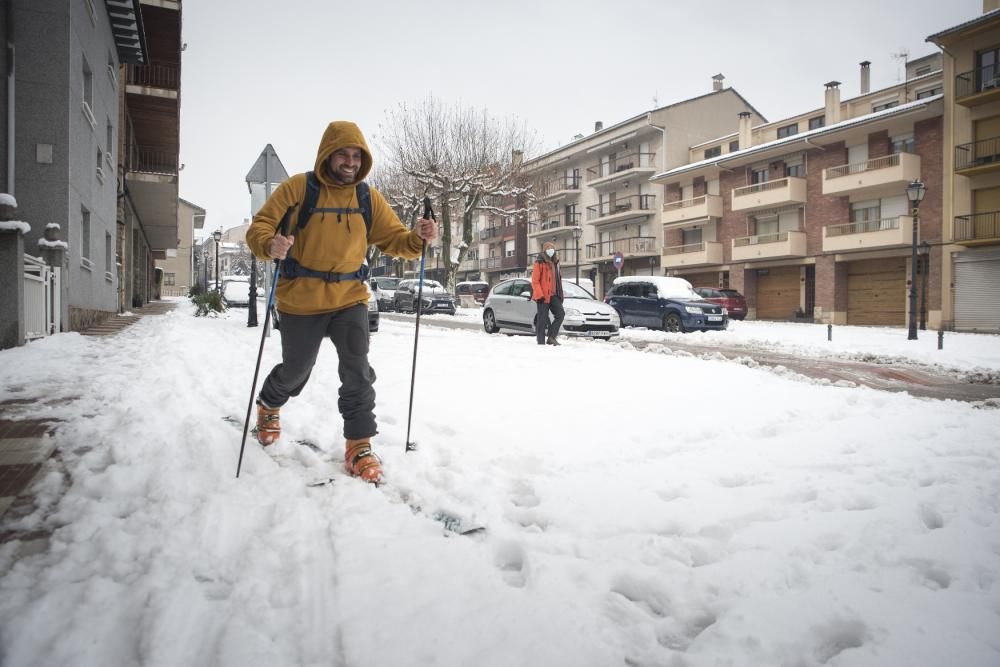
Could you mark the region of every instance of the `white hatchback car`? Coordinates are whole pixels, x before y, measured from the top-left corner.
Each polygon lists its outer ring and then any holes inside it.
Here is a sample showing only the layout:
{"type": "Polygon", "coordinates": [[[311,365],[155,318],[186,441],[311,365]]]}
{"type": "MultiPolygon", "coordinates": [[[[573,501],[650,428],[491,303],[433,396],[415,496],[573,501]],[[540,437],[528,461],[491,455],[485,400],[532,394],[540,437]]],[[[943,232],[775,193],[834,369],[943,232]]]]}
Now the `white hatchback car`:
{"type": "MultiPolygon", "coordinates": [[[[536,303],[531,300],[531,280],[523,278],[515,278],[497,284],[490,292],[484,304],[483,316],[484,330],[491,334],[502,331],[534,334],[537,309],[536,303]]],[[[620,320],[616,311],[608,305],[596,300],[590,292],[571,281],[563,280],[565,318],[560,333],[571,336],[598,338],[608,338],[619,335],[620,320]]]]}

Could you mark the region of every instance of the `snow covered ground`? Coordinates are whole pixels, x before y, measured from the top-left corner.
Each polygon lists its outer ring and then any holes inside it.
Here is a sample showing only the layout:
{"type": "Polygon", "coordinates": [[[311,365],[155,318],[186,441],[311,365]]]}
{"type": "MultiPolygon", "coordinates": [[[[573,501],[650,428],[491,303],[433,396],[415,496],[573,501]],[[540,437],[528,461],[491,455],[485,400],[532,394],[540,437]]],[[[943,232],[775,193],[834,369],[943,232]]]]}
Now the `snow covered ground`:
{"type": "MultiPolygon", "coordinates": [[[[164,316],[146,317],[111,339],[64,334],[1,353],[0,399],[76,397],[72,402],[41,401],[25,407],[24,416],[65,420],[56,434],[64,469],[51,468],[36,489],[37,512],[5,523],[5,529],[52,531],[46,551],[18,557],[18,543],[0,544],[0,662],[5,666],[343,665],[550,666],[670,665],[997,666],[1000,658],[1000,409],[813,383],[734,363],[584,341],[538,347],[532,339],[421,326],[412,433],[421,449],[404,454],[413,341],[412,323],[384,320],[372,343],[381,433],[375,441],[392,485],[376,490],[337,473],[341,448],[335,352],[325,347],[307,389],[282,412],[286,438],[270,454],[249,441],[240,479],[234,479],[241,430],[223,419],[244,417],[261,330],[245,327],[245,310],[220,318],[194,318],[187,304],[164,316]],[[472,537],[447,534],[429,515],[438,509],[488,527],[472,537]],[[319,454],[293,441],[306,438],[327,450],[319,454]]],[[[918,355],[898,330],[858,330],[833,332],[842,350],[897,357],[918,355]]],[[[1000,338],[946,336],[949,366],[1000,370],[1000,338]]],[[[826,344],[797,338],[809,325],[734,324],[728,340],[764,341],[805,353],[826,344]]],[[[264,371],[279,360],[277,337],[265,344],[264,371]]],[[[919,355],[937,353],[933,332],[925,332],[919,355]]]]}

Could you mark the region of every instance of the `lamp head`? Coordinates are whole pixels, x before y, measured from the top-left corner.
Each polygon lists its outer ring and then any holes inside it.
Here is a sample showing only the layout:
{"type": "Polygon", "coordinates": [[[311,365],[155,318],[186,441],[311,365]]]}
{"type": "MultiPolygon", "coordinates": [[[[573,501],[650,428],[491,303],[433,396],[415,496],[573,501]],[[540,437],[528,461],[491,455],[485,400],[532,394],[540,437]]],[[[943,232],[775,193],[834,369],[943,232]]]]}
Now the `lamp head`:
{"type": "Polygon", "coordinates": [[[216,230],[213,234],[213,238],[217,243],[221,241],[222,235],[222,231],[220,230],[216,230]]]}
{"type": "Polygon", "coordinates": [[[906,192],[908,199],[913,207],[918,207],[926,193],[926,187],[920,180],[914,180],[906,187],[906,192]]]}

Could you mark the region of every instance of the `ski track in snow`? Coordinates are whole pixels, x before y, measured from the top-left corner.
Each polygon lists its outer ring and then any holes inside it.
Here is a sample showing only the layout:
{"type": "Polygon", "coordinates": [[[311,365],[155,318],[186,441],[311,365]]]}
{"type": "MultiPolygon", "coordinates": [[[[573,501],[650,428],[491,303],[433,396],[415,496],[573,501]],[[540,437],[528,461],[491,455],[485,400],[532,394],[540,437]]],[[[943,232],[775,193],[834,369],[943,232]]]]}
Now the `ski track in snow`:
{"type": "MultiPolygon", "coordinates": [[[[403,453],[413,327],[385,321],[373,340],[372,362],[379,374],[376,451],[384,461],[392,492],[359,483],[340,472],[341,422],[336,410],[336,354],[325,345],[308,389],[282,412],[284,439],[268,454],[249,439],[240,480],[234,478],[240,432],[219,417],[245,411],[259,331],[228,319],[196,319],[181,311],[142,320],[111,340],[63,336],[4,354],[10,369],[0,396],[77,396],[71,404],[32,405],[30,413],[65,420],[56,433],[62,463],[50,466],[37,492],[37,509],[8,528],[51,533],[47,551],[17,559],[17,543],[0,544],[0,654],[4,665],[595,665],[833,664],[988,665],[1000,663],[1000,419],[997,412],[861,389],[824,386],[738,364],[629,350],[584,340],[541,351],[528,339],[422,328],[413,427],[418,453],[403,453]],[[408,505],[466,516],[489,527],[486,535],[456,537],[408,505]],[[81,363],[102,366],[100,376],[81,383],[81,363]],[[642,390],[620,384],[621,374],[648,382],[642,390]],[[720,383],[737,393],[729,401],[718,393],[720,383]],[[321,452],[292,443],[296,438],[316,443],[321,452]],[[553,383],[553,393],[539,395],[538,382],[553,383]]],[[[262,375],[279,359],[276,339],[265,346],[262,375]]]]}

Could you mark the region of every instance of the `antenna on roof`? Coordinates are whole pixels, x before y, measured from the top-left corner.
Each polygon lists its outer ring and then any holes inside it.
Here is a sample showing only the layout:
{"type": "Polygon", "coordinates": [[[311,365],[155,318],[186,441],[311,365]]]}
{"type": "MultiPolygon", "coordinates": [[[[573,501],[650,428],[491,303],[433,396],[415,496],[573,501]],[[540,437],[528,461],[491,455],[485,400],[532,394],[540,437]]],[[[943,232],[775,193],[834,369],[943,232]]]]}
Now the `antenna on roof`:
{"type": "Polygon", "coordinates": [[[654,91],[654,94],[652,98],[652,105],[654,109],[659,108],[658,91],[654,91]]]}
{"type": "Polygon", "coordinates": [[[905,77],[908,60],[909,51],[905,47],[901,47],[897,52],[890,54],[892,58],[898,61],[902,61],[903,69],[902,75],[901,76],[897,68],[897,80],[902,81],[905,77]]]}

